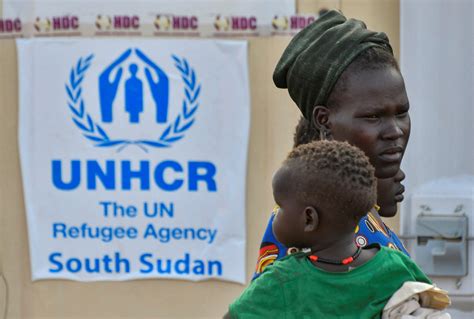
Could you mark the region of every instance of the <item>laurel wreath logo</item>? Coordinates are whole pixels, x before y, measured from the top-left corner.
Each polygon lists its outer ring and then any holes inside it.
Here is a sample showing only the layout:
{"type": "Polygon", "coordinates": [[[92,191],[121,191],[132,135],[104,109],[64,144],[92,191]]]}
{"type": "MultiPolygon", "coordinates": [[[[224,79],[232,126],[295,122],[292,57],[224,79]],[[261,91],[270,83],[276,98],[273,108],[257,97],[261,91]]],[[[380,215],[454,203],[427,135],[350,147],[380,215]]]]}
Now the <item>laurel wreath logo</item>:
{"type": "Polygon", "coordinates": [[[95,147],[118,147],[117,151],[122,151],[126,146],[135,145],[147,152],[147,146],[158,148],[169,147],[175,142],[180,140],[185,136],[185,132],[192,126],[195,120],[195,115],[199,105],[198,99],[200,94],[201,86],[197,81],[194,69],[190,67],[186,59],[172,55],[175,67],[179,72],[184,83],[184,98],[182,104],[181,113],[169,124],[166,127],[156,140],[138,140],[116,139],[111,138],[101,126],[95,122],[85,108],[85,104],[82,95],[82,82],[86,72],[90,66],[94,56],[92,54],[86,57],[81,57],[71,69],[69,79],[65,86],[68,99],[68,106],[72,113],[72,119],[75,124],[82,132],[84,137],[93,142],[95,147]]]}

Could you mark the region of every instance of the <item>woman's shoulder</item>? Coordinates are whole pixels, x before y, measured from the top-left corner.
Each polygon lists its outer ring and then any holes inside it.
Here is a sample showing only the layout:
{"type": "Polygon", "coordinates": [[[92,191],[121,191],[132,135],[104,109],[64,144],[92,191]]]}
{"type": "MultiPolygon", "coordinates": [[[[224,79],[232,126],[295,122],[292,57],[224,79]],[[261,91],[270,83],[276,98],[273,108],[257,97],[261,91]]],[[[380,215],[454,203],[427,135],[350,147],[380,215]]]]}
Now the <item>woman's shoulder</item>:
{"type": "Polygon", "coordinates": [[[387,226],[383,223],[379,223],[370,211],[368,214],[361,219],[356,229],[356,242],[359,246],[364,247],[373,244],[379,244],[382,246],[388,247],[400,251],[406,255],[409,256],[408,252],[401,241],[393,231],[387,226]]]}

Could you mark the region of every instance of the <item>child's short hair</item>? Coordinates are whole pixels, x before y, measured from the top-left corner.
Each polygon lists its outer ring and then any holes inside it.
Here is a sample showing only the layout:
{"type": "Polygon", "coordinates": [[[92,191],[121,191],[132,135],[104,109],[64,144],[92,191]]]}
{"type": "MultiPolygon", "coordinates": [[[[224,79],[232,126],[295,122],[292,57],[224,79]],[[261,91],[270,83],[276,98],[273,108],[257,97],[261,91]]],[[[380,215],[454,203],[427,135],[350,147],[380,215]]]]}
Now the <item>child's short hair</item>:
{"type": "Polygon", "coordinates": [[[307,144],[299,145],[290,152],[284,163],[285,166],[294,167],[292,174],[296,182],[297,194],[305,201],[319,209],[337,212],[347,217],[354,217],[349,219],[356,222],[372,208],[376,201],[376,180],[373,167],[362,150],[345,142],[333,141],[314,141],[307,144]]]}

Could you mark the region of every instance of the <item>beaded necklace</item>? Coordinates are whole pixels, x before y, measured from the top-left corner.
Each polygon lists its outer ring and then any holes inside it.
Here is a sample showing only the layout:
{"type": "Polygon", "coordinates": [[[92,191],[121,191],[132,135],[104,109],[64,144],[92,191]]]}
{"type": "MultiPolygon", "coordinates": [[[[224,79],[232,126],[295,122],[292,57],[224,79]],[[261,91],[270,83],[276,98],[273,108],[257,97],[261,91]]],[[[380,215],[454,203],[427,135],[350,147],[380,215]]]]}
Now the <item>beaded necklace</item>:
{"type": "Polygon", "coordinates": [[[339,261],[328,259],[322,258],[314,254],[309,255],[309,259],[314,262],[318,262],[335,265],[346,265],[351,263],[360,256],[361,251],[362,249],[361,247],[357,247],[357,249],[355,253],[351,256],[343,259],[339,261]]]}

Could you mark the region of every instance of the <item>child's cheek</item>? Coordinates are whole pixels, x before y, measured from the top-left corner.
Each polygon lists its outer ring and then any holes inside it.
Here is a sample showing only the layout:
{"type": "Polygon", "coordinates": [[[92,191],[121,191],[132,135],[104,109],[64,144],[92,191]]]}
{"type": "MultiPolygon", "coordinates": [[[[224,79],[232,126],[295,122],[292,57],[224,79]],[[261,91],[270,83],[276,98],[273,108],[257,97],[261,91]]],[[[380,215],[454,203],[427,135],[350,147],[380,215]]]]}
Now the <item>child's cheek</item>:
{"type": "Polygon", "coordinates": [[[279,238],[279,231],[281,226],[279,221],[278,216],[275,216],[275,217],[272,224],[272,228],[273,234],[277,240],[281,242],[281,240],[279,238]]]}

